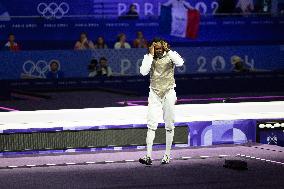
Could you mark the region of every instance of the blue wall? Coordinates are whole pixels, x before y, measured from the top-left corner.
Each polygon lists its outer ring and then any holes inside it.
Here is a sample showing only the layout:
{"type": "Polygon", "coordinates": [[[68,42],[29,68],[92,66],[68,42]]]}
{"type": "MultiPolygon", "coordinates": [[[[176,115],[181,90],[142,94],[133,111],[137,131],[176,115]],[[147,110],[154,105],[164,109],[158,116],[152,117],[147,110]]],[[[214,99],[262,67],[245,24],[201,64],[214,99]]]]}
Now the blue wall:
{"type": "MultiPolygon", "coordinates": [[[[88,77],[88,71],[87,66],[92,58],[98,59],[103,56],[107,58],[110,65],[115,75],[139,75],[139,69],[143,56],[147,51],[144,49],[128,49],[120,50],[108,49],[106,50],[80,51],[30,51],[14,52],[0,52],[0,79],[20,79],[22,74],[44,78],[49,68],[49,63],[53,60],[58,60],[60,63],[60,68],[64,73],[65,77],[69,78],[88,77]]],[[[232,71],[231,57],[237,55],[243,58],[247,67],[259,70],[275,70],[284,69],[284,46],[238,46],[234,47],[182,47],[173,49],[181,54],[185,61],[185,66],[181,68],[176,69],[177,74],[208,73],[227,73],[232,71]]]]}
{"type": "Polygon", "coordinates": [[[34,49],[72,49],[81,32],[86,31],[89,35],[89,39],[94,41],[99,35],[103,35],[108,43],[109,47],[113,47],[117,34],[124,31],[131,43],[135,37],[137,31],[143,31],[147,39],[150,40],[156,36],[160,36],[170,41],[175,46],[211,45],[246,44],[284,44],[284,17],[278,17],[240,16],[231,16],[221,17],[215,15],[216,9],[219,5],[217,0],[189,0],[190,4],[195,8],[199,9],[202,14],[207,14],[201,17],[200,28],[197,39],[190,39],[174,37],[159,30],[161,24],[158,17],[161,4],[168,0],[140,0],[142,1],[112,0],[101,1],[85,0],[84,2],[77,0],[66,0],[44,1],[45,4],[38,0],[22,0],[20,4],[18,0],[5,0],[0,3],[1,8],[0,13],[6,10],[11,16],[9,21],[0,21],[0,46],[4,46],[8,33],[12,32],[16,34],[17,40],[25,50],[34,49]],[[126,9],[132,2],[138,2],[140,14],[140,20],[131,20],[119,19],[119,16],[125,14],[126,9]],[[42,14],[43,10],[47,7],[55,11],[57,6],[63,8],[53,15],[48,13],[42,14]],[[67,17],[60,18],[62,14],[67,17]],[[65,8],[67,3],[69,9],[65,8]],[[60,12],[66,9],[65,13],[60,12]],[[53,2],[57,4],[50,4],[53,2]]]}

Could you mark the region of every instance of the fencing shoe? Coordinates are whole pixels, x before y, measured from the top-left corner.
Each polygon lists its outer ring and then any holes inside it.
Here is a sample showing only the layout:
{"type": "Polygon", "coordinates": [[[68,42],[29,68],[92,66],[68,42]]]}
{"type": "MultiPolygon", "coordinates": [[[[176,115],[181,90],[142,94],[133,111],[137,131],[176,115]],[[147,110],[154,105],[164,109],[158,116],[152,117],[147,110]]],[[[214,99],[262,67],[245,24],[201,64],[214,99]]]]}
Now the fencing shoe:
{"type": "Polygon", "coordinates": [[[165,154],[162,159],[161,162],[161,164],[169,164],[170,160],[170,156],[165,154]]]}
{"type": "Polygon", "coordinates": [[[150,165],[152,165],[152,161],[150,157],[146,156],[145,156],[141,158],[140,157],[139,161],[141,164],[150,165]]]}

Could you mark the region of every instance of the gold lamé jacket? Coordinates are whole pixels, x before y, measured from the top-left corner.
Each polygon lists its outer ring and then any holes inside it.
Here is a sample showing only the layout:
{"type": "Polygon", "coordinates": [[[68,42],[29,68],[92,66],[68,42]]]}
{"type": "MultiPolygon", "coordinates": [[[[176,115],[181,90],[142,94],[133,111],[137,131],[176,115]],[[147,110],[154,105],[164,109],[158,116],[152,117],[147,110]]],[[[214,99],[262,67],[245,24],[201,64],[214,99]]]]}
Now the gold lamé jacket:
{"type": "Polygon", "coordinates": [[[167,92],[171,89],[175,87],[174,70],[175,66],[173,62],[170,58],[168,53],[167,53],[161,58],[155,58],[151,66],[150,73],[150,86],[155,93],[161,98],[163,98],[167,92]]]}

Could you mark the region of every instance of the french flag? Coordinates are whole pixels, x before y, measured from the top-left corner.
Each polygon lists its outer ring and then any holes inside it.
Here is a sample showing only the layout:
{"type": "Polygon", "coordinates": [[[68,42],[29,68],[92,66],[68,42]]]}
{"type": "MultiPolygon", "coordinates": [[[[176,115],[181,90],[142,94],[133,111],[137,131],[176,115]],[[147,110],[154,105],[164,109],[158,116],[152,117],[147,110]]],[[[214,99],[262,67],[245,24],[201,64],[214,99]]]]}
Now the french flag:
{"type": "Polygon", "coordinates": [[[159,20],[160,26],[160,32],[169,34],[173,36],[186,38],[190,38],[195,39],[198,35],[200,20],[200,14],[198,10],[188,9],[182,9],[180,10],[174,9],[173,10],[171,6],[163,6],[162,4],[159,20]]]}

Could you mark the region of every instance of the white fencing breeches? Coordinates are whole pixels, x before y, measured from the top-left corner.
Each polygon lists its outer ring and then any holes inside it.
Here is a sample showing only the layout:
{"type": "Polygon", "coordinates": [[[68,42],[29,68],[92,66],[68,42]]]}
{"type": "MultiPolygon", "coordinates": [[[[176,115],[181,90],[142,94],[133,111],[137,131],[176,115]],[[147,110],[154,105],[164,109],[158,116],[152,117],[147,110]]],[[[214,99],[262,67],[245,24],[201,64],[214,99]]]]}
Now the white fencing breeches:
{"type": "Polygon", "coordinates": [[[162,109],[163,113],[163,119],[165,123],[165,129],[168,130],[173,130],[174,128],[175,115],[174,112],[175,104],[177,99],[175,90],[174,89],[170,89],[162,99],[150,88],[150,90],[148,100],[148,105],[147,124],[148,128],[152,130],[156,130],[157,129],[160,113],[159,113],[162,109]]]}

